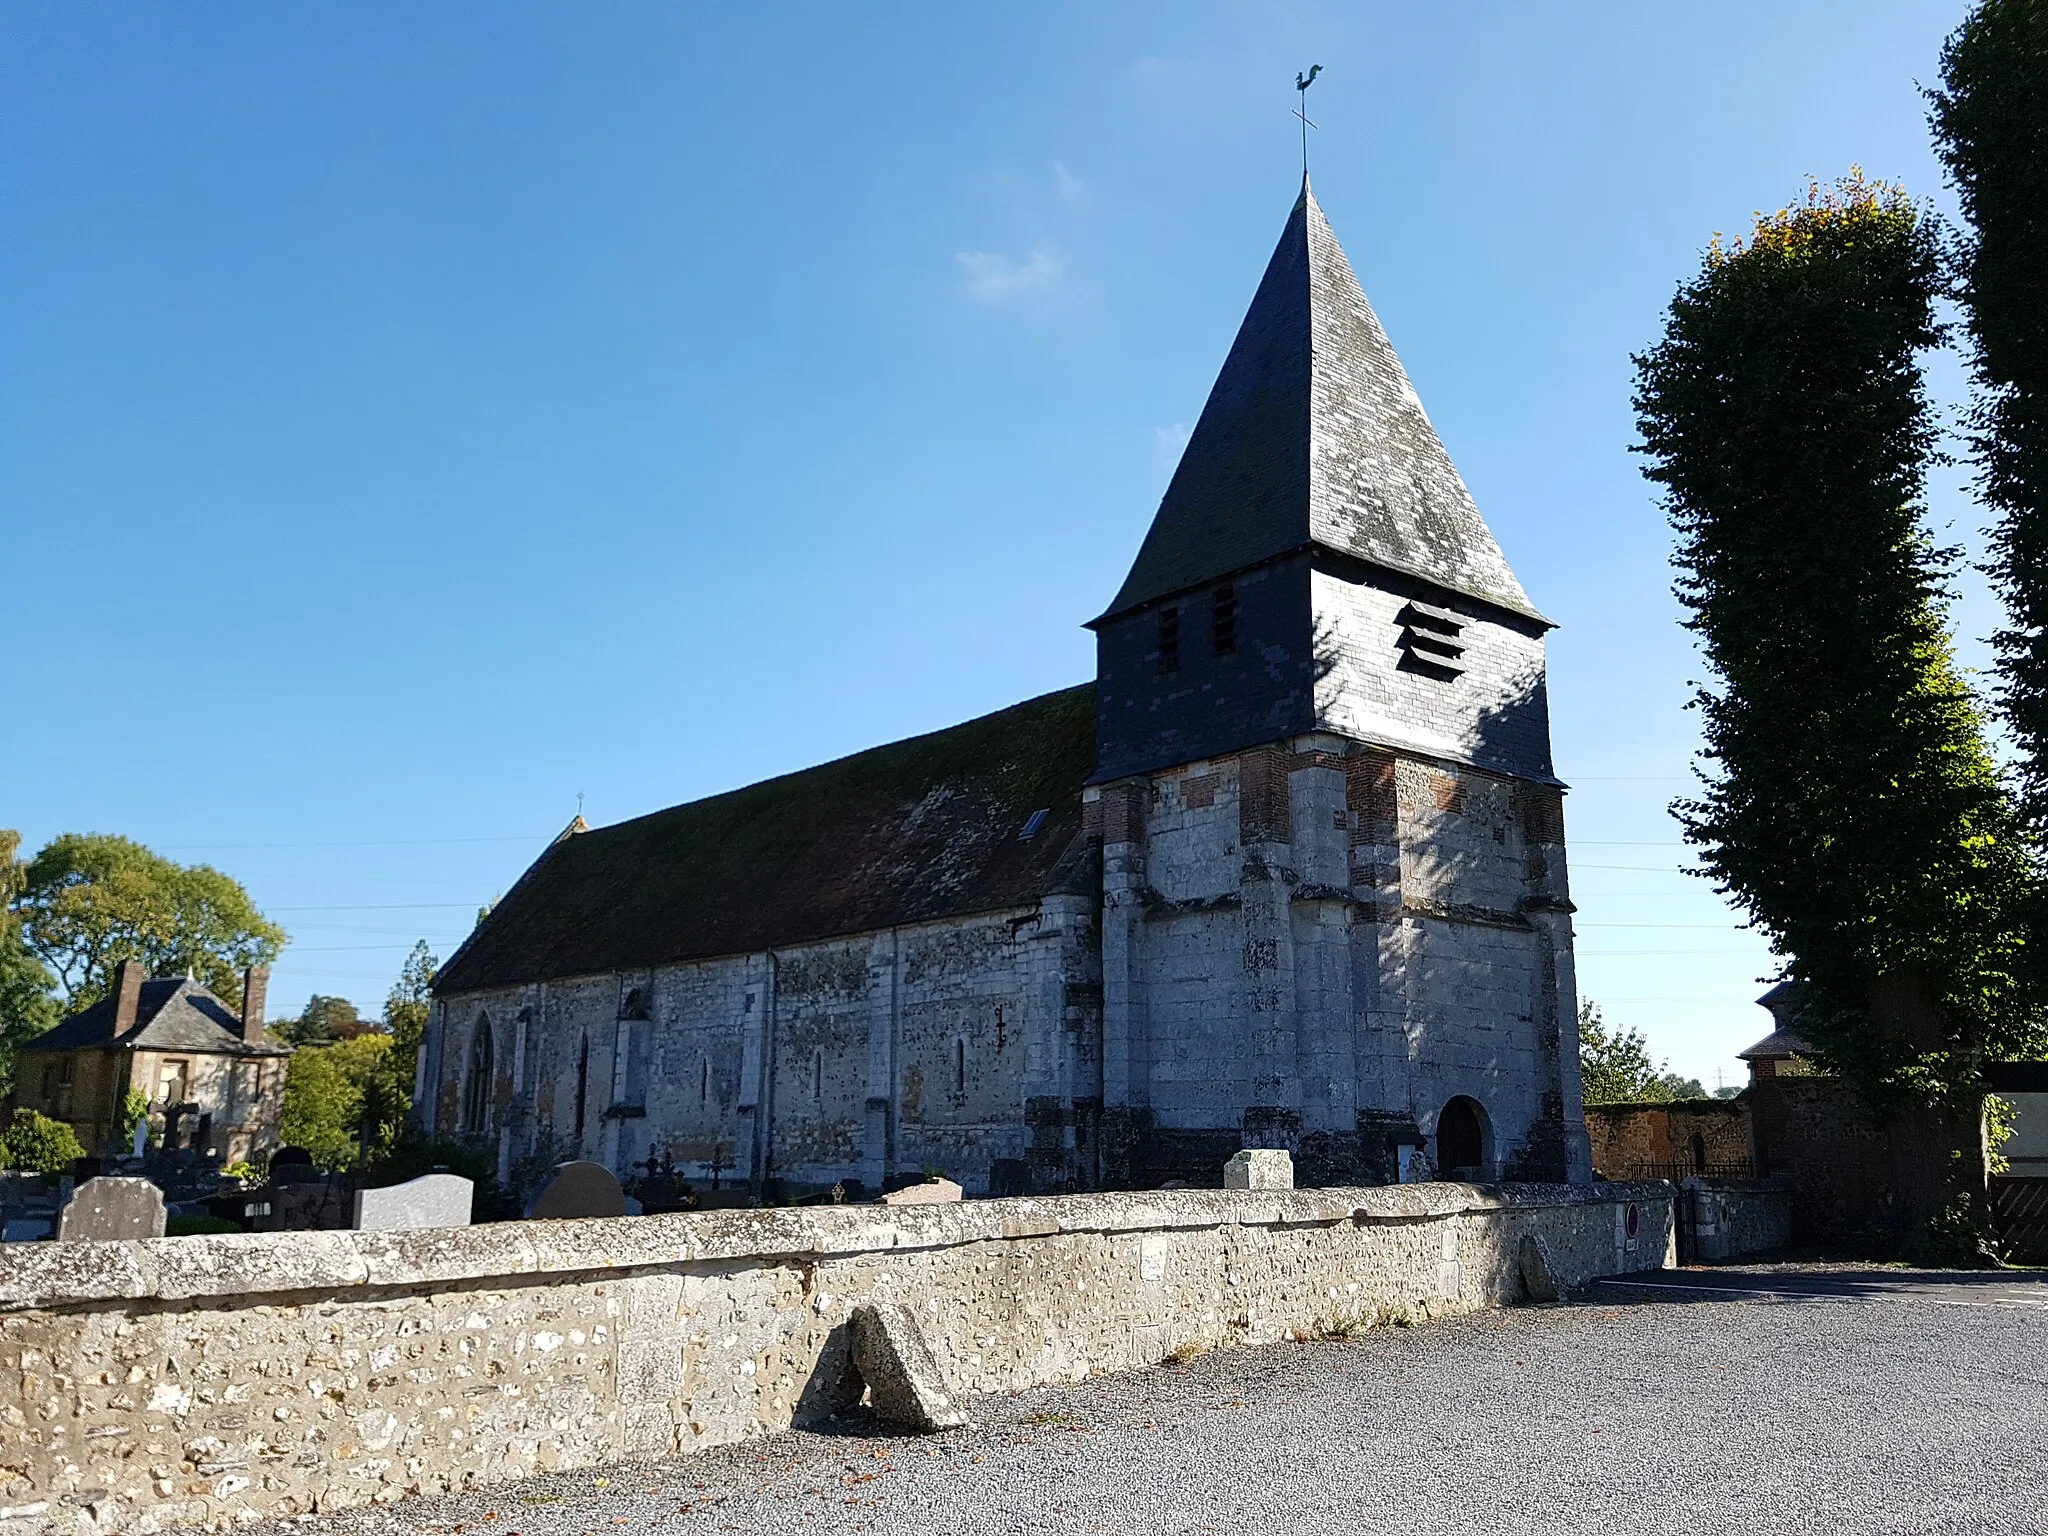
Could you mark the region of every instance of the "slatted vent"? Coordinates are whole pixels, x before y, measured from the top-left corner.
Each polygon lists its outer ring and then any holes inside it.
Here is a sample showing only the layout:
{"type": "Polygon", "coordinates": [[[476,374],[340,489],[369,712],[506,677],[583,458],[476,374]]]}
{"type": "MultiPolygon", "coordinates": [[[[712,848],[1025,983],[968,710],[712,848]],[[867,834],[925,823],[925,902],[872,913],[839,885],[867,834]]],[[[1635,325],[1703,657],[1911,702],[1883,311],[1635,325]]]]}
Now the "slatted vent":
{"type": "Polygon", "coordinates": [[[1465,670],[1464,655],[1466,648],[1460,638],[1467,621],[1463,616],[1449,610],[1411,599],[1396,616],[1400,631],[1397,645],[1400,652],[1397,668],[1450,682],[1465,670]]]}

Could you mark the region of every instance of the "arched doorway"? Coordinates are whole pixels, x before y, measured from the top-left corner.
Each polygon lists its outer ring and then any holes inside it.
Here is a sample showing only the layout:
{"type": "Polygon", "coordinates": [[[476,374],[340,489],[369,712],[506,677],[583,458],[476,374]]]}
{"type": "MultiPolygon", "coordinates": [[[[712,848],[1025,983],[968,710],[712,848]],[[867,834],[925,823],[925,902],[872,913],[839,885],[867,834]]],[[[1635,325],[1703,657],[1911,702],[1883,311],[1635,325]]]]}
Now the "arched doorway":
{"type": "Polygon", "coordinates": [[[1456,1096],[1446,1104],[1438,1119],[1436,1131],[1436,1158],[1439,1177],[1447,1180],[1471,1182],[1484,1181],[1488,1176],[1487,1126],[1485,1112],[1478,1102],[1466,1096],[1456,1096]]]}

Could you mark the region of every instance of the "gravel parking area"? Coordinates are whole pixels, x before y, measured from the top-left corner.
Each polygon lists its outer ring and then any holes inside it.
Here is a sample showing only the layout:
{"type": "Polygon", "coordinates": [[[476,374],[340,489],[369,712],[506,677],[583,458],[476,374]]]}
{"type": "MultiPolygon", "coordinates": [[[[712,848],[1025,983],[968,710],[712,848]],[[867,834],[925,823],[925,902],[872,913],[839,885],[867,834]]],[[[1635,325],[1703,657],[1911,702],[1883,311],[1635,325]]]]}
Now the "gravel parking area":
{"type": "Polygon", "coordinates": [[[1778,1267],[1644,1276],[1642,1289],[1608,1282],[1582,1303],[1488,1314],[1353,1339],[1220,1352],[1177,1366],[976,1403],[977,1428],[923,1440],[884,1436],[856,1423],[837,1434],[799,1433],[660,1465],[545,1478],[483,1494],[416,1501],[385,1510],[302,1520],[283,1529],[327,1536],[610,1536],[622,1527],[669,1532],[1237,1532],[1566,1533],[1663,1531],[2048,1533],[2048,1279],[1778,1267]]]}

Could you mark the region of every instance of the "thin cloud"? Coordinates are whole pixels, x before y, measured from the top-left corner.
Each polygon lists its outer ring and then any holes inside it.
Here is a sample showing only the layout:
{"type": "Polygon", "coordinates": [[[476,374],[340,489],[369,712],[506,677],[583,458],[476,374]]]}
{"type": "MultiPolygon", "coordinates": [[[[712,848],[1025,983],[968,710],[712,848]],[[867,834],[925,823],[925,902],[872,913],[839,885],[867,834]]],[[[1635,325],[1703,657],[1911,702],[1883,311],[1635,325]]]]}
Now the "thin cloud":
{"type": "Polygon", "coordinates": [[[1063,269],[1058,259],[1044,251],[1035,251],[1026,261],[1019,263],[999,253],[960,251],[954,257],[964,272],[967,289],[977,299],[985,303],[995,304],[1049,289],[1061,276],[1063,269]]]}
{"type": "Polygon", "coordinates": [[[1085,199],[1088,190],[1086,182],[1072,173],[1061,161],[1054,161],[1053,168],[1058,194],[1062,202],[1075,205],[1085,199]]]}

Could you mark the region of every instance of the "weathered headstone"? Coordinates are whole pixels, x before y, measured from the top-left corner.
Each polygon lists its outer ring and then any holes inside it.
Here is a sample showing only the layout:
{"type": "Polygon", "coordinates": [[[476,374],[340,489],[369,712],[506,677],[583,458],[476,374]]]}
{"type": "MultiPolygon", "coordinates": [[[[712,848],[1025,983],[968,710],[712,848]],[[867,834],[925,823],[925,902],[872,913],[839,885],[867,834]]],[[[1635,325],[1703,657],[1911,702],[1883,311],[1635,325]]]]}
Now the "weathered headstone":
{"type": "Polygon", "coordinates": [[[79,1186],[68,1203],[58,1213],[55,1237],[61,1241],[112,1241],[163,1237],[165,1233],[167,1212],[161,1190],[147,1179],[101,1176],[79,1186]]]}
{"type": "Polygon", "coordinates": [[[1244,1149],[1235,1154],[1224,1166],[1224,1188],[1240,1190],[1291,1190],[1294,1186],[1294,1173],[1291,1154],[1283,1149],[1244,1149]]]}
{"type": "Polygon", "coordinates": [[[968,1417],[945,1389],[940,1371],[912,1311],[900,1304],[876,1304],[859,1307],[852,1318],[854,1359],[875,1414],[890,1424],[922,1434],[967,1425],[968,1417]]]}
{"type": "Polygon", "coordinates": [[[880,1196],[880,1203],[895,1206],[956,1203],[963,1198],[963,1186],[953,1181],[941,1178],[908,1185],[880,1196]]]}
{"type": "Polygon", "coordinates": [[[384,1231],[461,1227],[471,1224],[475,1183],[469,1179],[446,1173],[431,1173],[398,1185],[355,1192],[352,1226],[357,1230],[384,1231]]]}
{"type": "Polygon", "coordinates": [[[525,1215],[530,1219],[550,1219],[623,1216],[626,1212],[625,1197],[617,1178],[602,1165],[585,1161],[570,1161],[557,1166],[551,1179],[529,1201],[525,1215]]]}

